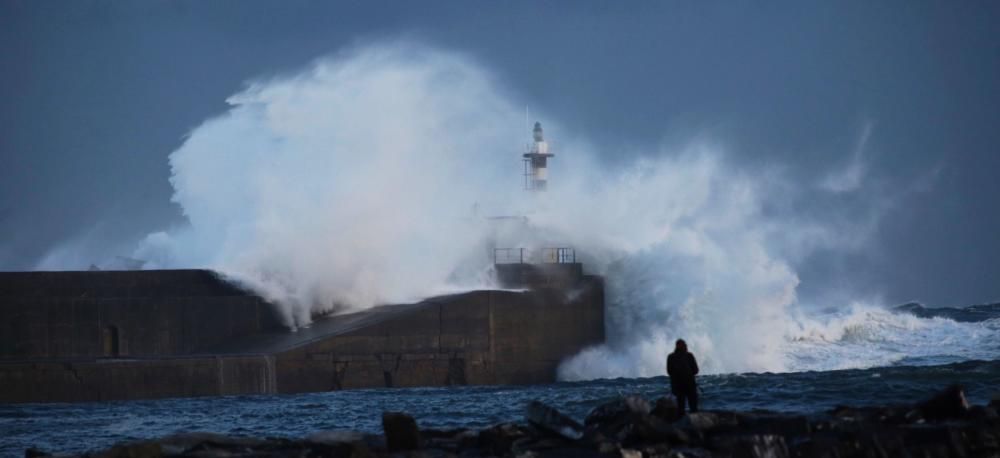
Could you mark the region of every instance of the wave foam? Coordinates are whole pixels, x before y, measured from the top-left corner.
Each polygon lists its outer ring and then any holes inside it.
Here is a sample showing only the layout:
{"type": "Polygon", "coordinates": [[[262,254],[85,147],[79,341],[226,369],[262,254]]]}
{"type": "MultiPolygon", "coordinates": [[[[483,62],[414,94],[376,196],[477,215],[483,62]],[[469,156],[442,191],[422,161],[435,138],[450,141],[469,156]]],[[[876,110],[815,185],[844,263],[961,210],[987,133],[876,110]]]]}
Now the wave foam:
{"type": "MultiPolygon", "coordinates": [[[[215,269],[250,286],[282,306],[290,325],[305,326],[316,312],[414,300],[437,293],[487,286],[491,247],[499,233],[483,215],[528,215],[534,232],[506,234],[512,247],[534,239],[574,245],[589,271],[607,276],[608,344],[585,351],[561,365],[563,379],[660,375],[673,339],[682,336],[699,356],[706,372],[772,372],[890,364],[907,357],[946,354],[974,357],[984,345],[995,345],[996,324],[959,325],[943,320],[922,320],[858,306],[827,317],[799,313],[795,263],[817,249],[853,249],[864,243],[883,206],[808,214],[795,213],[794,199],[809,192],[828,192],[770,170],[738,167],[718,144],[703,138],[679,148],[649,150],[636,162],[615,161],[595,152],[586,140],[542,116],[555,150],[549,191],[542,195],[527,196],[519,187],[522,111],[484,68],[466,56],[419,45],[388,42],[362,47],[320,61],[296,74],[259,81],[229,99],[231,109],[195,128],[180,148],[170,155],[174,197],[191,224],[149,235],[135,253],[151,267],[202,267],[215,269]]],[[[863,174],[848,188],[836,187],[836,194],[864,191],[863,174]]]]}
{"type": "Polygon", "coordinates": [[[790,356],[789,371],[846,369],[885,366],[905,362],[909,364],[946,362],[975,359],[995,359],[1000,353],[1000,318],[977,322],[959,322],[944,318],[921,318],[903,313],[896,313],[883,308],[854,304],[842,311],[796,320],[789,330],[785,350],[790,356]]]}

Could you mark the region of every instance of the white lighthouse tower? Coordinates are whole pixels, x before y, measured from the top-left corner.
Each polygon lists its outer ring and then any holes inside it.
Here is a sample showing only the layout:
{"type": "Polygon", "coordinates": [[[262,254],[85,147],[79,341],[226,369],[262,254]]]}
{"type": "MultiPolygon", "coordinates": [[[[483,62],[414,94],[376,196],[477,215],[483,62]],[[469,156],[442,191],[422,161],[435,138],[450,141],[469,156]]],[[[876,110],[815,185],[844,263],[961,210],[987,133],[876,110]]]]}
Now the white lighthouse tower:
{"type": "MultiPolygon", "coordinates": [[[[575,249],[569,246],[561,245],[546,231],[532,225],[527,215],[517,216],[500,216],[488,218],[493,224],[493,261],[498,283],[507,288],[544,287],[561,284],[573,284],[583,276],[582,264],[577,261],[575,249]]],[[[548,187],[547,160],[555,155],[549,152],[549,146],[545,140],[541,124],[537,121],[532,132],[533,142],[527,145],[523,155],[524,171],[524,189],[540,193],[548,187]]],[[[531,203],[536,212],[543,202],[536,201],[531,203]]]]}
{"type": "Polygon", "coordinates": [[[543,131],[540,122],[536,122],[533,131],[533,144],[529,147],[528,152],[523,154],[525,180],[524,185],[527,190],[541,191],[545,189],[547,185],[547,159],[555,156],[549,152],[548,143],[544,140],[543,131]]]}

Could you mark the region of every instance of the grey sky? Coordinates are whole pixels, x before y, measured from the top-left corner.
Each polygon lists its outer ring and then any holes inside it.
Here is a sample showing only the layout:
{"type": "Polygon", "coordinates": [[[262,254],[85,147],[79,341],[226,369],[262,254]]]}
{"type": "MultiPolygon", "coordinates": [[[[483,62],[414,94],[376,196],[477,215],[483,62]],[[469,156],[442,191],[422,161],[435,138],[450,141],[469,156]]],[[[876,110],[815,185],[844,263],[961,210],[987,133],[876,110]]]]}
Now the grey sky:
{"type": "MultiPolygon", "coordinates": [[[[861,253],[817,253],[800,268],[803,293],[841,286],[846,290],[884,293],[889,303],[914,299],[938,306],[1000,300],[1000,153],[1000,28],[1000,5],[994,2],[732,2],[721,4],[681,2],[545,2],[282,2],[240,1],[119,2],[107,1],[48,2],[0,0],[0,270],[32,269],[51,246],[83,235],[127,247],[147,232],[184,221],[170,201],[167,157],[192,127],[225,109],[224,100],[250,78],[298,69],[313,59],[359,41],[405,35],[470,54],[496,73],[509,90],[597,142],[610,163],[630,154],[633,146],[654,145],[709,131],[721,136],[745,165],[785,164],[800,181],[820,184],[831,168],[847,166],[866,125],[872,129],[863,151],[864,179],[882,186],[909,187],[915,191],[886,213],[870,248],[861,253]]],[[[826,201],[812,201],[798,212],[822,212],[826,201]]]]}

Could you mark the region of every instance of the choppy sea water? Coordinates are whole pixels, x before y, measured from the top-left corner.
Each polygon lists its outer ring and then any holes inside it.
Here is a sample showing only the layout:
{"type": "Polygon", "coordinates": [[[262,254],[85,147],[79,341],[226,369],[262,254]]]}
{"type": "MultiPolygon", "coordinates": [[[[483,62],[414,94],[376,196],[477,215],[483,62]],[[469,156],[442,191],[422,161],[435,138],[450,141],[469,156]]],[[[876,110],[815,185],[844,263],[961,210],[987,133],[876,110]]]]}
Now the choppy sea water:
{"type": "MultiPolygon", "coordinates": [[[[379,432],[382,411],[404,411],[414,416],[422,428],[482,427],[522,418],[524,406],[531,400],[541,400],[580,420],[595,406],[618,395],[636,393],[652,398],[666,394],[667,377],[648,378],[603,380],[527,386],[495,386],[395,389],[370,389],[294,395],[239,396],[94,403],[0,405],[0,456],[23,456],[24,448],[35,447],[51,452],[69,453],[103,448],[122,441],[156,437],[183,431],[205,431],[237,435],[299,437],[319,430],[346,429],[379,432]]],[[[702,403],[705,409],[762,409],[796,412],[817,412],[839,405],[863,405],[916,402],[951,383],[962,383],[971,403],[983,404],[1000,391],[1000,359],[927,366],[896,366],[867,369],[774,374],[710,375],[699,377],[703,388],[702,403]]]]}

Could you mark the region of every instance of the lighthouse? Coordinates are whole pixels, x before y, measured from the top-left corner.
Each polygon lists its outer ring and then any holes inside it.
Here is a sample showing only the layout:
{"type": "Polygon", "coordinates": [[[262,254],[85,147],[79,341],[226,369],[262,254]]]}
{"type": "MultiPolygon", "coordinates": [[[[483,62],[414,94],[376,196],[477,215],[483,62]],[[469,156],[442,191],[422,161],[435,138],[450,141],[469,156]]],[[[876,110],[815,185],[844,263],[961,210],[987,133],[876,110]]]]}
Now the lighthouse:
{"type": "MultiPolygon", "coordinates": [[[[493,225],[493,262],[498,284],[506,288],[532,288],[574,283],[583,276],[582,264],[577,261],[575,249],[552,239],[553,234],[531,224],[528,216],[498,216],[489,218],[493,225]]],[[[547,160],[555,155],[550,153],[541,124],[536,122],[532,131],[532,142],[527,145],[523,155],[524,171],[524,189],[539,193],[547,188],[547,160]]],[[[533,212],[546,205],[540,201],[534,201],[533,212]]]]}
{"type": "Polygon", "coordinates": [[[544,138],[543,131],[540,122],[536,122],[533,131],[533,143],[523,155],[524,167],[524,187],[528,190],[541,191],[545,189],[547,184],[547,159],[554,156],[554,154],[549,153],[548,145],[544,138]]]}

